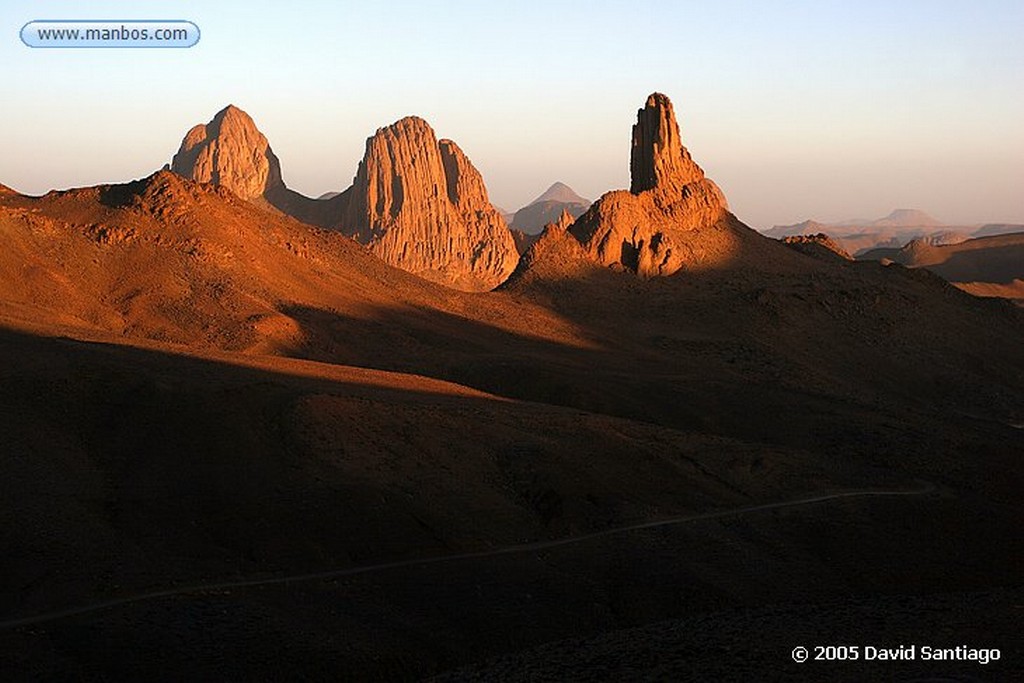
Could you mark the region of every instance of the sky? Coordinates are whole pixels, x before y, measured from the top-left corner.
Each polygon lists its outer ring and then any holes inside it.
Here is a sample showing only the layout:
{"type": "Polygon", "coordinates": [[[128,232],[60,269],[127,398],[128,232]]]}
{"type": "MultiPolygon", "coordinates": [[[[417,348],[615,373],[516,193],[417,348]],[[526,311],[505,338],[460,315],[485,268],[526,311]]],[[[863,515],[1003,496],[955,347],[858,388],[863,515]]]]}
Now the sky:
{"type": "Polygon", "coordinates": [[[207,0],[90,1],[5,0],[0,3],[0,60],[5,78],[0,104],[0,182],[24,193],[141,178],[170,161],[186,131],[231,102],[250,113],[280,159],[288,187],[312,196],[350,186],[368,135],[403,116],[417,114],[463,149],[485,178],[493,203],[514,212],[560,180],[591,200],[609,190],[628,187],[630,128],[648,93],[660,91],[672,98],[687,149],[725,193],[735,214],[752,226],[881,217],[895,208],[919,208],[948,223],[1024,222],[1024,3],[1020,0],[698,1],[390,2],[207,0]],[[42,19],[185,19],[202,29],[200,43],[189,49],[30,49],[19,40],[22,25],[42,19]]]}

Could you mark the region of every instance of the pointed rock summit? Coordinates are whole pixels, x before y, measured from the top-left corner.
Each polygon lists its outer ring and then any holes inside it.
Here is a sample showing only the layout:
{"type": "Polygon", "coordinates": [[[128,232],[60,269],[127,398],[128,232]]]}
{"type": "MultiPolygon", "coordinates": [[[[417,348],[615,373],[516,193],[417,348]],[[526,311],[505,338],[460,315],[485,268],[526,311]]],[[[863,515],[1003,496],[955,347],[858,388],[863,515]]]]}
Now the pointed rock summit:
{"type": "Polygon", "coordinates": [[[632,140],[630,164],[631,178],[630,193],[637,194],[651,190],[657,190],[677,195],[686,185],[704,180],[704,173],[692,160],[687,150],[682,146],[679,129],[671,102],[668,97],[660,93],[654,93],[649,96],[643,109],[638,110],[637,122],[632,129],[632,140]]]}
{"type": "Polygon", "coordinates": [[[400,268],[456,288],[474,291],[491,289],[506,279],[518,263],[516,244],[503,217],[490,203],[482,177],[459,147],[450,140],[438,140],[427,122],[417,117],[407,117],[377,131],[366,143],[366,150],[350,189],[342,229],[367,245],[385,261],[400,268]]]}
{"type": "Polygon", "coordinates": [[[247,113],[233,105],[228,105],[214,116],[209,123],[196,125],[187,133],[168,168],[179,175],[198,182],[211,184],[228,189],[241,198],[263,208],[275,210],[312,225],[329,228],[336,227],[344,200],[336,193],[320,199],[309,198],[286,187],[283,181],[280,162],[270,147],[268,140],[260,131],[247,113]]]}
{"type": "Polygon", "coordinates": [[[250,200],[262,196],[270,190],[283,186],[279,160],[271,149],[267,139],[258,129],[249,115],[233,105],[228,105],[214,116],[209,123],[196,125],[187,133],[171,163],[171,170],[184,177],[202,183],[212,183],[228,188],[243,199],[250,200]]]}
{"type": "Polygon", "coordinates": [[[707,178],[682,144],[672,104],[665,95],[656,93],[649,96],[632,129],[630,164],[631,174],[630,192],[616,191],[607,193],[573,224],[570,230],[594,260],[606,265],[616,265],[645,276],[668,275],[684,268],[698,268],[721,262],[727,257],[734,239],[721,223],[729,215],[726,200],[717,186],[707,178]]]}
{"type": "Polygon", "coordinates": [[[563,204],[580,204],[589,205],[591,202],[577,194],[572,188],[561,182],[555,182],[541,195],[534,200],[531,205],[543,202],[557,202],[563,204]]]}
{"type": "Polygon", "coordinates": [[[575,217],[567,210],[563,209],[563,210],[557,221],[549,224],[545,228],[554,228],[563,232],[567,230],[575,220],[575,217]]]}

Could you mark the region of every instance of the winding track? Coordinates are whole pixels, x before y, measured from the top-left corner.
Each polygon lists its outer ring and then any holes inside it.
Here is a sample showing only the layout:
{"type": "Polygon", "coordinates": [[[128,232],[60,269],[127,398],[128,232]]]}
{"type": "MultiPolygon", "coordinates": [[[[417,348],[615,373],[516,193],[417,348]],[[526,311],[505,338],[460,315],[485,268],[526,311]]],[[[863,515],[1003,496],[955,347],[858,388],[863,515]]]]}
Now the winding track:
{"type": "Polygon", "coordinates": [[[145,601],[194,593],[334,579],[398,568],[426,565],[470,559],[491,557],[543,550],[579,543],[598,538],[640,530],[676,525],[697,521],[732,517],[763,511],[808,505],[842,499],[876,497],[919,496],[936,492],[936,486],[922,481],[921,488],[909,490],[855,490],[684,516],[612,528],[600,531],[553,540],[522,544],[487,550],[397,561],[342,569],[267,578],[258,578],[198,583],[120,597],[14,619],[0,621],[0,630],[43,623],[145,601]]]}

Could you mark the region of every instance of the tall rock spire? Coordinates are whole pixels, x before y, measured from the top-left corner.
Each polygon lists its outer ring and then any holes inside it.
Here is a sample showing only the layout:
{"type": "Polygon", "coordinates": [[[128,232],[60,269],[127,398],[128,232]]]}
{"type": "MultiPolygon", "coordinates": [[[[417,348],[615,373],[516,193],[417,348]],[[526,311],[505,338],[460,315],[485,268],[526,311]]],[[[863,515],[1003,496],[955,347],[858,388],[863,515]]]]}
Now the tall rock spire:
{"type": "Polygon", "coordinates": [[[645,107],[637,111],[637,123],[633,126],[630,164],[631,178],[630,192],[634,194],[656,189],[676,193],[684,186],[704,178],[703,172],[691,158],[687,150],[683,147],[672,104],[668,97],[660,93],[654,93],[648,97],[645,107]]]}
{"type": "Polygon", "coordinates": [[[645,276],[669,275],[683,268],[702,268],[714,263],[722,263],[729,255],[731,236],[720,228],[720,223],[727,213],[726,201],[718,187],[708,179],[683,146],[671,102],[665,95],[654,93],[648,97],[645,106],[638,111],[637,122],[633,127],[630,164],[631,190],[606,193],[568,228],[592,259],[605,265],[621,267],[645,276]]]}

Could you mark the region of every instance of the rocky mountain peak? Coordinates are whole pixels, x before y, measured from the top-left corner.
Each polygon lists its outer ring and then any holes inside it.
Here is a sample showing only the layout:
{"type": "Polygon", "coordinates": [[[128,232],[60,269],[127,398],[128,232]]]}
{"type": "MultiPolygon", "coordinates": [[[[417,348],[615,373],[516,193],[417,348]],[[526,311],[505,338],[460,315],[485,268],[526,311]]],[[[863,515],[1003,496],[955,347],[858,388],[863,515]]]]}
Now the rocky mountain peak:
{"type": "Polygon", "coordinates": [[[518,258],[515,242],[503,217],[490,203],[483,178],[462,150],[451,140],[438,140],[429,124],[419,117],[406,117],[389,126],[381,128],[367,140],[365,153],[356,173],[342,228],[367,245],[389,264],[460,289],[477,290],[490,289],[504,280],[515,268],[518,258]]]}
{"type": "Polygon", "coordinates": [[[728,212],[725,197],[716,185],[706,177],[683,146],[671,102],[665,95],[656,93],[649,96],[632,129],[632,144],[630,162],[631,190],[606,193],[571,225],[569,232],[576,237],[593,260],[605,265],[623,268],[644,276],[669,275],[683,268],[706,268],[725,261],[736,240],[729,226],[722,223],[728,212]]]}
{"type": "Polygon", "coordinates": [[[248,200],[262,196],[269,190],[283,185],[279,160],[271,149],[266,137],[260,132],[249,115],[234,105],[229,105],[216,114],[209,123],[196,125],[188,131],[170,165],[171,170],[184,177],[202,183],[211,183],[228,188],[240,197],[248,200]]]}
{"type": "Polygon", "coordinates": [[[668,97],[660,93],[653,93],[648,98],[644,107],[637,112],[637,122],[633,127],[630,165],[631,177],[630,193],[636,194],[655,189],[675,194],[684,186],[704,178],[703,171],[692,160],[687,150],[683,147],[672,104],[668,97]]]}

